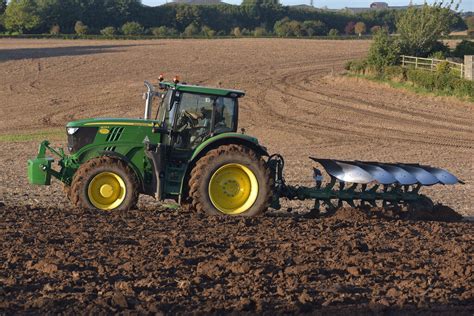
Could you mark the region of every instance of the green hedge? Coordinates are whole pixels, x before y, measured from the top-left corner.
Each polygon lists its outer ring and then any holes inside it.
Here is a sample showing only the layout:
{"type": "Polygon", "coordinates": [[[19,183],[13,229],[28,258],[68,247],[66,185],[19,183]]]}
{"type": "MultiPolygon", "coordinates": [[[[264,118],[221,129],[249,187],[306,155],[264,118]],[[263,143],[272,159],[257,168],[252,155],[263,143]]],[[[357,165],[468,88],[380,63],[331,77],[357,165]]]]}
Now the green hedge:
{"type": "Polygon", "coordinates": [[[368,65],[364,59],[359,61],[351,61],[346,64],[345,68],[351,73],[359,75],[367,75],[375,79],[379,79],[407,83],[413,86],[422,88],[427,91],[447,95],[451,95],[463,98],[467,98],[474,102],[474,81],[463,79],[453,73],[449,68],[441,67],[435,72],[417,69],[409,69],[398,66],[393,66],[385,67],[382,72],[377,72],[368,65]]]}
{"type": "Polygon", "coordinates": [[[450,73],[441,73],[412,69],[408,69],[406,72],[407,81],[412,82],[416,86],[426,89],[433,92],[439,92],[450,95],[454,95],[460,97],[474,98],[474,81],[459,78],[450,73]]]}

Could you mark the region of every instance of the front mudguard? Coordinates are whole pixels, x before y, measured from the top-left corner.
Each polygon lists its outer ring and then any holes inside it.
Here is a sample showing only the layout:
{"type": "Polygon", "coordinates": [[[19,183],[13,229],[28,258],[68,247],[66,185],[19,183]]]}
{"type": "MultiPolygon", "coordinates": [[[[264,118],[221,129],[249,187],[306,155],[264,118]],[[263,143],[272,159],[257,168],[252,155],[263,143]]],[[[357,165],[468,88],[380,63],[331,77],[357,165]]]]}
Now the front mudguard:
{"type": "Polygon", "coordinates": [[[63,182],[67,185],[71,185],[72,176],[77,168],[76,163],[68,156],[64,152],[61,148],[57,150],[49,146],[50,142],[46,140],[39,145],[38,154],[36,158],[28,160],[28,179],[30,184],[39,185],[50,185],[52,176],[63,182]],[[47,150],[55,156],[59,158],[58,163],[61,170],[57,171],[51,167],[54,161],[54,157],[47,157],[46,154],[47,150]]]}

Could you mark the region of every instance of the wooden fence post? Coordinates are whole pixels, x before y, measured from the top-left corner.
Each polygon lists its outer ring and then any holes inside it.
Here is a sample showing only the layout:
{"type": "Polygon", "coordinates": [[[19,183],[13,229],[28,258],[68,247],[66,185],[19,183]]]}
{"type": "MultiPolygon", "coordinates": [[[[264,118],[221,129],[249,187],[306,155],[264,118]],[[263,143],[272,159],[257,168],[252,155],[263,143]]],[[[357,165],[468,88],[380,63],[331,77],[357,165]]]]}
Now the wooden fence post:
{"type": "Polygon", "coordinates": [[[474,56],[472,55],[465,55],[464,58],[464,63],[463,67],[464,73],[464,78],[468,80],[474,80],[474,65],[473,67],[474,61],[474,56]]]}

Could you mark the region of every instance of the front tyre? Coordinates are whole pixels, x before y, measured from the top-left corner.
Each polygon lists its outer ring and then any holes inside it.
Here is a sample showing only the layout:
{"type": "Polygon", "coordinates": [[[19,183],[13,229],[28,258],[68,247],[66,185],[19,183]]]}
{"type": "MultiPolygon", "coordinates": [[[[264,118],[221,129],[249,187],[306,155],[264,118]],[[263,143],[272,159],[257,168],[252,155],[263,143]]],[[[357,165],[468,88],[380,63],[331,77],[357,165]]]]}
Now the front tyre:
{"type": "Polygon", "coordinates": [[[98,157],[90,160],[82,165],[77,171],[74,176],[70,190],[70,196],[72,203],[76,206],[81,208],[105,210],[106,211],[125,211],[135,207],[138,199],[138,182],[134,173],[123,161],[109,157],[98,157]]]}
{"type": "Polygon", "coordinates": [[[209,152],[198,160],[191,173],[189,181],[189,194],[192,200],[192,205],[194,209],[213,215],[224,215],[257,216],[268,208],[272,192],[270,172],[262,158],[257,155],[254,151],[244,146],[236,145],[223,145],[209,152]]]}

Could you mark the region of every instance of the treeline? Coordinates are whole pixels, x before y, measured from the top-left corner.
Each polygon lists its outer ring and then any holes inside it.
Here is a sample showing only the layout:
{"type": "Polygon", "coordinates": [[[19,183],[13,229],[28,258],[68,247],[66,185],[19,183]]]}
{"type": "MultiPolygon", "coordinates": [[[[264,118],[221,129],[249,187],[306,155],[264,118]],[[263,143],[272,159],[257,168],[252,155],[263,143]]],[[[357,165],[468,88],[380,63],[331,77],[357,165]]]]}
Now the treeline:
{"type": "MultiPolygon", "coordinates": [[[[319,10],[309,7],[295,7],[283,6],[276,0],[244,0],[241,5],[220,4],[214,5],[192,5],[172,3],[155,7],[144,6],[139,0],[10,0],[12,1],[0,0],[0,32],[11,34],[69,34],[76,33],[80,35],[89,34],[120,35],[191,36],[202,35],[210,37],[216,35],[222,36],[231,35],[235,36],[254,35],[258,36],[275,35],[284,37],[291,36],[308,36],[365,34],[384,28],[390,32],[394,32],[400,11],[391,10],[373,11],[356,14],[319,10]]],[[[457,14],[453,14],[454,28],[465,29],[465,23],[457,14]]]]}

